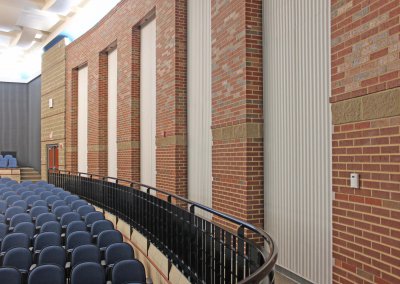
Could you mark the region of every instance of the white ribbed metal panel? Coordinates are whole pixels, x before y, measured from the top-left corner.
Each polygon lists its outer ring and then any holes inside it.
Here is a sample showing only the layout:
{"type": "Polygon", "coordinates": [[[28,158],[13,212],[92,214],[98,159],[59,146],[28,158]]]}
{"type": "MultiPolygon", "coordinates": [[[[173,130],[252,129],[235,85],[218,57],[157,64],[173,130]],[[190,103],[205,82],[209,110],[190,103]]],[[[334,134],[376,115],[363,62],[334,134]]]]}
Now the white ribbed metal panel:
{"type": "Polygon", "coordinates": [[[78,70],[78,136],[78,171],[81,172],[87,173],[88,169],[87,157],[88,151],[88,67],[86,66],[78,70]]]}
{"type": "Polygon", "coordinates": [[[140,129],[141,141],[140,145],[141,157],[141,182],[146,185],[155,186],[156,184],[156,148],[155,144],[156,128],[156,20],[154,19],[142,27],[141,28],[141,47],[140,58],[141,62],[140,67],[140,129]]]}
{"type": "Polygon", "coordinates": [[[117,177],[117,72],[117,49],[115,49],[108,53],[108,118],[107,116],[108,122],[108,176],[113,177],[117,177]]]}
{"type": "Polygon", "coordinates": [[[264,64],[265,162],[265,225],[267,232],[273,236],[279,247],[278,265],[310,281],[317,283],[331,283],[331,162],[331,131],[329,98],[330,90],[330,0],[305,0],[301,1],[287,0],[264,0],[264,64]]]}
{"type": "Polygon", "coordinates": [[[211,76],[211,0],[188,0],[188,111],[188,191],[190,199],[211,207],[212,203],[212,143],[211,120],[212,115],[211,110],[212,103],[211,76]]]}

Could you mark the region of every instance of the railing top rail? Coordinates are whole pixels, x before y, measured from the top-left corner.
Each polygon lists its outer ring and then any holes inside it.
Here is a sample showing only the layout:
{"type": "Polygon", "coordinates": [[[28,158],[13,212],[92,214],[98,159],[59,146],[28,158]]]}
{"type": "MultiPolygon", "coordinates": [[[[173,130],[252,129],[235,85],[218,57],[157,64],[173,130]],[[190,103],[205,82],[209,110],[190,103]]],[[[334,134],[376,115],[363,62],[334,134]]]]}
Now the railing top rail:
{"type": "Polygon", "coordinates": [[[247,229],[259,235],[268,246],[269,250],[260,247],[260,251],[264,258],[264,264],[240,283],[257,283],[265,277],[273,269],[277,259],[278,254],[278,250],[274,241],[265,231],[249,223],[227,214],[216,210],[199,203],[190,200],[184,197],[147,185],[137,182],[113,177],[103,176],[96,174],[92,174],[75,171],[63,170],[53,168],[48,170],[60,173],[65,173],[69,175],[73,174],[82,177],[83,175],[91,178],[96,177],[100,180],[106,181],[109,180],[114,180],[116,184],[123,182],[129,184],[132,189],[134,185],[140,188],[141,187],[151,190],[183,202],[189,205],[203,210],[233,223],[239,226],[238,231],[238,236],[243,229],[247,229]]]}

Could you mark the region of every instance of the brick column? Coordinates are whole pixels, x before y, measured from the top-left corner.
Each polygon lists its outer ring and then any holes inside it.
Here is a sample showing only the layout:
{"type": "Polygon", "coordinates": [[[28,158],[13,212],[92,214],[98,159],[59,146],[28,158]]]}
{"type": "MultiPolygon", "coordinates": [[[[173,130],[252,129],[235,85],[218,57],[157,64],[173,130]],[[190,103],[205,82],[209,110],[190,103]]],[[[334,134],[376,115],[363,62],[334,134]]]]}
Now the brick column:
{"type": "Polygon", "coordinates": [[[212,75],[213,79],[212,86],[213,96],[212,100],[213,110],[212,118],[213,140],[213,196],[212,200],[213,208],[228,213],[257,225],[263,227],[264,212],[263,207],[263,130],[262,39],[262,0],[246,0],[220,1],[212,0],[212,56],[213,66],[212,75]]]}
{"type": "Polygon", "coordinates": [[[400,158],[400,65],[399,30],[400,1],[339,1],[335,0],[331,2],[332,72],[332,116],[334,128],[332,137],[333,149],[332,165],[333,187],[333,283],[400,283],[400,158]],[[352,172],[360,173],[360,189],[350,188],[349,177],[352,172]]]}
{"type": "Polygon", "coordinates": [[[156,142],[157,146],[156,157],[156,162],[157,174],[156,179],[157,187],[185,197],[187,196],[187,148],[186,139],[187,127],[186,122],[187,118],[186,89],[187,83],[186,70],[187,48],[186,50],[187,12],[187,5],[186,0],[176,0],[164,4],[170,8],[161,10],[157,17],[157,128],[156,142]],[[160,45],[158,42],[169,42],[172,38],[175,44],[165,45],[160,45]]]}

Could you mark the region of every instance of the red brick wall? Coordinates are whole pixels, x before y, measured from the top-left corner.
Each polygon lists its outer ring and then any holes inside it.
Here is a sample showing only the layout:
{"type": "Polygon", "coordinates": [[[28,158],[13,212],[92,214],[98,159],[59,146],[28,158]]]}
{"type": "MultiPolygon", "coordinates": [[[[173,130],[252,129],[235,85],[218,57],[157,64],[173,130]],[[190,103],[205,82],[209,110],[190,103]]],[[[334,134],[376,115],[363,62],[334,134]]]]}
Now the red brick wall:
{"type": "Polygon", "coordinates": [[[214,208],[238,217],[262,227],[264,218],[263,203],[263,140],[261,131],[263,122],[262,87],[262,0],[246,0],[220,1],[212,0],[212,56],[213,66],[212,75],[213,79],[212,88],[213,96],[212,100],[213,112],[212,117],[213,139],[212,165],[213,177],[213,190],[212,203],[214,208]],[[257,129],[251,135],[243,129],[257,129]]]}
{"type": "Polygon", "coordinates": [[[332,23],[331,27],[332,49],[332,95],[331,99],[334,125],[332,140],[333,145],[333,255],[334,259],[333,276],[333,283],[400,283],[400,102],[400,43],[400,1],[379,0],[373,1],[360,0],[346,1],[332,0],[332,23]],[[352,189],[349,185],[349,176],[352,171],[360,174],[360,189],[352,189]]]}
{"type": "MultiPolygon", "coordinates": [[[[88,97],[89,101],[88,120],[88,158],[89,172],[103,175],[107,174],[107,58],[103,51],[116,43],[118,51],[118,152],[118,177],[138,181],[140,177],[140,70],[140,32],[139,27],[145,18],[155,14],[157,25],[157,138],[166,138],[173,136],[186,134],[186,1],[182,0],[122,1],[92,29],[68,46],[66,53],[67,136],[67,169],[77,170],[77,75],[76,68],[84,64],[88,64],[88,97]]],[[[185,196],[187,191],[186,180],[186,145],[177,145],[161,146],[157,148],[157,186],[185,196]]]]}
{"type": "Polygon", "coordinates": [[[398,0],[332,0],[331,20],[332,89],[331,101],[334,102],[368,94],[383,90],[400,86],[400,78],[399,67],[400,63],[399,48],[399,38],[400,24],[399,20],[400,4],[398,0]]]}

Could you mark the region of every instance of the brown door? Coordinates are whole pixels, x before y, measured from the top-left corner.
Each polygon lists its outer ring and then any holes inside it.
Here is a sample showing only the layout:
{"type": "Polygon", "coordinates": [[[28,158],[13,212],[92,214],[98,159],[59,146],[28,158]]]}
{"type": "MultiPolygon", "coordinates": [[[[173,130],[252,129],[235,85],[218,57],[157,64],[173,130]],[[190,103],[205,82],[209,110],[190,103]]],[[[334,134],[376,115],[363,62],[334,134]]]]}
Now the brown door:
{"type": "Polygon", "coordinates": [[[59,164],[59,158],[58,149],[58,145],[51,145],[49,146],[48,147],[48,168],[57,168],[58,170],[59,164]]]}

